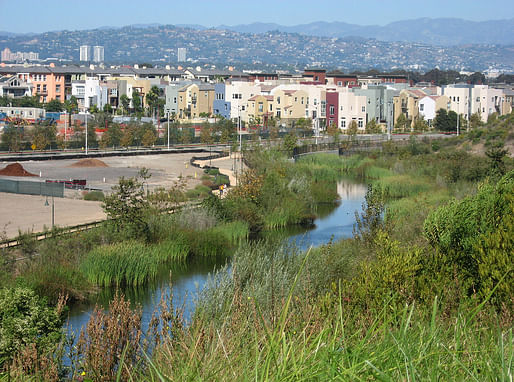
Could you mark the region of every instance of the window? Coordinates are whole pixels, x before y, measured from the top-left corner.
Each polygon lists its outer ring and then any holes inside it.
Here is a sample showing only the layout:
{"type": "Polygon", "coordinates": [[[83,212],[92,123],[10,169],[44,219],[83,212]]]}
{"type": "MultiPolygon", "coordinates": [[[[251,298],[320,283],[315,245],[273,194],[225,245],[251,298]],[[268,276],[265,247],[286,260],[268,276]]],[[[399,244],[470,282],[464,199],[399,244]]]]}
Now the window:
{"type": "Polygon", "coordinates": [[[301,97],[301,103],[303,106],[304,102],[304,97],[301,97]]]}
{"type": "Polygon", "coordinates": [[[314,102],[315,107],[317,104],[317,100],[315,97],[314,102]]]}
{"type": "Polygon", "coordinates": [[[61,92],[61,86],[60,85],[56,85],[56,92],[59,93],[61,92]]]}
{"type": "Polygon", "coordinates": [[[45,84],[43,84],[43,92],[46,93],[47,91],[47,85],[45,84]]]}
{"type": "Polygon", "coordinates": [[[362,106],[362,112],[365,112],[366,111],[365,106],[362,106]]]}
{"type": "Polygon", "coordinates": [[[40,84],[37,84],[36,90],[37,88],[36,92],[39,93],[40,93],[40,84]]]}
{"type": "Polygon", "coordinates": [[[245,111],[245,106],[243,106],[245,105],[241,106],[241,110],[244,111],[245,111]]]}
{"type": "Polygon", "coordinates": [[[273,111],[273,105],[271,104],[269,104],[269,110],[270,112],[273,111]]]}
{"type": "Polygon", "coordinates": [[[206,90],[204,93],[205,98],[206,97],[208,96],[208,92],[206,90]]]}
{"type": "Polygon", "coordinates": [[[424,111],[424,104],[420,104],[420,111],[424,111]]]}
{"type": "Polygon", "coordinates": [[[261,114],[263,111],[263,103],[261,102],[259,102],[258,106],[258,110],[261,114]]]}
{"type": "Polygon", "coordinates": [[[345,129],[346,127],[346,119],[343,117],[341,121],[341,128],[345,129]]]}
{"type": "Polygon", "coordinates": [[[334,105],[330,105],[329,109],[330,115],[334,115],[335,111],[335,109],[334,105]]]}
{"type": "Polygon", "coordinates": [[[277,104],[280,104],[280,97],[277,97],[277,104]]]}
{"type": "Polygon", "coordinates": [[[295,103],[298,102],[298,97],[295,97],[294,100],[295,103]]]}
{"type": "Polygon", "coordinates": [[[278,107],[276,111],[276,115],[279,119],[281,116],[281,109],[279,108],[278,107]]]}
{"type": "Polygon", "coordinates": [[[338,81],[337,84],[338,86],[342,86],[342,81],[338,81]]]}
{"type": "Polygon", "coordinates": [[[363,120],[364,119],[360,118],[358,120],[358,128],[363,128],[363,120]]]}
{"type": "Polygon", "coordinates": [[[476,97],[476,102],[480,102],[480,97],[476,97]]]}
{"type": "Polygon", "coordinates": [[[173,103],[175,103],[176,105],[177,101],[177,97],[174,97],[173,99],[173,103]]]}

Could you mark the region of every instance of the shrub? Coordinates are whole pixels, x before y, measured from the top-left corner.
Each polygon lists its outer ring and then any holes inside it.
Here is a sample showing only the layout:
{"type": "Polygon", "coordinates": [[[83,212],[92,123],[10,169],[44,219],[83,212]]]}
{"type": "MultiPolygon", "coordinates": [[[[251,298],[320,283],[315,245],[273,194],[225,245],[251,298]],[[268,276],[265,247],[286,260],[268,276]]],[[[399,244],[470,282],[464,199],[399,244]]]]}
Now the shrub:
{"type": "Polygon", "coordinates": [[[92,191],[85,193],[83,199],[89,201],[103,201],[105,197],[104,193],[101,191],[92,191]]]}
{"type": "Polygon", "coordinates": [[[63,318],[61,315],[63,304],[59,304],[57,308],[48,307],[45,301],[39,297],[30,289],[17,287],[13,289],[0,289],[0,369],[12,360],[13,356],[19,354],[27,345],[34,344],[40,354],[44,354],[54,349],[57,344],[62,338],[62,328],[63,318]]]}

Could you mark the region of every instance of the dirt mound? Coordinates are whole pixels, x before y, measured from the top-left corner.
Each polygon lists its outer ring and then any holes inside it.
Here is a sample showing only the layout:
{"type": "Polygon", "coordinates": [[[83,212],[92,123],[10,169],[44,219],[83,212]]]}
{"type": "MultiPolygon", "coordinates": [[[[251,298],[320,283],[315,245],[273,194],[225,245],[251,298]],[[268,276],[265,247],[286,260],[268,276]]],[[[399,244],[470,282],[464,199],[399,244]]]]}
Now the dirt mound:
{"type": "Polygon", "coordinates": [[[70,166],[71,167],[109,167],[106,163],[98,159],[90,158],[86,159],[83,159],[78,161],[70,166]]]}
{"type": "Polygon", "coordinates": [[[6,166],[4,169],[0,170],[0,175],[7,176],[37,176],[37,175],[30,173],[24,169],[22,165],[18,163],[14,163],[6,166]]]}

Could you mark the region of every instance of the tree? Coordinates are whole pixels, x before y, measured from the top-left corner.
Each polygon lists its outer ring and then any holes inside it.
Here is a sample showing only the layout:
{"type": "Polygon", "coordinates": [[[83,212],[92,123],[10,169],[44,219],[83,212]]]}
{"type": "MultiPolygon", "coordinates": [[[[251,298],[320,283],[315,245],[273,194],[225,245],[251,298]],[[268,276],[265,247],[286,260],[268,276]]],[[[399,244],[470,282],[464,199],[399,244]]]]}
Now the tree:
{"type": "Polygon", "coordinates": [[[401,113],[398,117],[395,124],[395,128],[397,131],[404,132],[408,130],[409,122],[409,121],[403,113],[401,113]]]}
{"type": "Polygon", "coordinates": [[[213,144],[214,142],[213,130],[209,127],[203,126],[200,132],[200,140],[201,142],[206,144],[209,145],[213,144]]]}
{"type": "Polygon", "coordinates": [[[102,136],[101,141],[101,146],[105,148],[106,147],[111,147],[109,146],[115,147],[119,146],[123,135],[123,133],[119,124],[115,123],[114,123],[109,125],[109,126],[102,136]]]}
{"type": "Polygon", "coordinates": [[[56,99],[53,99],[46,104],[45,105],[45,110],[48,112],[61,112],[64,110],[64,106],[60,101],[56,99]]]}
{"type": "Polygon", "coordinates": [[[450,131],[450,121],[447,110],[442,108],[438,110],[437,109],[436,115],[433,122],[435,129],[439,130],[440,131],[450,131]]]}
{"type": "Polygon", "coordinates": [[[339,141],[339,137],[341,132],[335,123],[334,124],[333,122],[329,124],[327,128],[327,133],[328,135],[333,137],[335,143],[339,141]]]}
{"type": "Polygon", "coordinates": [[[0,369],[12,360],[13,356],[21,353],[26,346],[34,344],[39,356],[51,352],[63,337],[62,326],[63,322],[62,309],[65,303],[61,300],[56,308],[47,306],[46,302],[35,294],[35,292],[27,288],[17,287],[13,289],[0,289],[0,369]]]}
{"type": "Polygon", "coordinates": [[[129,111],[130,101],[129,97],[125,94],[122,94],[120,97],[120,102],[123,109],[124,113],[128,113],[129,111]]]}
{"type": "Polygon", "coordinates": [[[414,131],[419,132],[424,132],[428,130],[428,125],[424,119],[421,118],[416,120],[413,127],[414,131]]]}
{"type": "Polygon", "coordinates": [[[132,94],[132,101],[133,109],[136,115],[141,115],[143,111],[142,100],[140,95],[138,91],[136,90],[134,90],[132,94]]]}
{"type": "Polygon", "coordinates": [[[505,149],[497,147],[492,147],[486,151],[486,155],[490,160],[490,172],[491,176],[500,178],[502,176],[506,173],[505,158],[508,153],[509,152],[505,149]]]}
{"type": "Polygon", "coordinates": [[[296,134],[293,133],[295,132],[289,132],[284,138],[283,144],[283,148],[286,152],[288,156],[292,156],[295,148],[297,147],[297,138],[296,134]]]}
{"type": "Polygon", "coordinates": [[[134,137],[134,130],[131,126],[127,126],[123,132],[120,143],[122,147],[128,147],[133,145],[134,137]]]}
{"type": "Polygon", "coordinates": [[[141,141],[142,145],[146,147],[148,147],[152,146],[155,142],[157,138],[155,133],[151,130],[146,130],[143,135],[141,141]]]}
{"type": "Polygon", "coordinates": [[[475,128],[481,127],[483,124],[480,115],[477,113],[473,113],[470,117],[469,121],[470,125],[470,128],[474,129],[475,128]]]}
{"type": "Polygon", "coordinates": [[[366,125],[366,129],[365,130],[367,134],[378,134],[382,132],[382,130],[379,124],[376,123],[375,119],[371,119],[366,125]]]}
{"type": "Polygon", "coordinates": [[[158,87],[154,85],[155,86],[152,86],[150,90],[146,96],[146,101],[150,110],[150,115],[155,118],[155,112],[156,110],[159,106],[159,99],[160,91],[158,87]]]}
{"type": "Polygon", "coordinates": [[[117,232],[123,231],[131,237],[139,237],[147,231],[147,223],[145,217],[148,212],[150,204],[145,196],[144,185],[145,181],[149,178],[148,170],[143,168],[136,177],[125,178],[121,177],[117,185],[113,187],[111,194],[105,197],[102,207],[109,218],[110,218],[117,232]]]}
{"type": "Polygon", "coordinates": [[[1,137],[2,143],[11,151],[19,151],[22,147],[24,135],[24,130],[23,126],[20,126],[13,124],[5,127],[3,133],[1,137]]]}
{"type": "Polygon", "coordinates": [[[103,108],[103,112],[106,113],[112,114],[113,110],[112,106],[108,103],[106,103],[103,108]]]}
{"type": "Polygon", "coordinates": [[[358,126],[356,121],[354,120],[352,120],[349,125],[347,130],[347,134],[352,137],[355,137],[358,131],[358,126]]]}

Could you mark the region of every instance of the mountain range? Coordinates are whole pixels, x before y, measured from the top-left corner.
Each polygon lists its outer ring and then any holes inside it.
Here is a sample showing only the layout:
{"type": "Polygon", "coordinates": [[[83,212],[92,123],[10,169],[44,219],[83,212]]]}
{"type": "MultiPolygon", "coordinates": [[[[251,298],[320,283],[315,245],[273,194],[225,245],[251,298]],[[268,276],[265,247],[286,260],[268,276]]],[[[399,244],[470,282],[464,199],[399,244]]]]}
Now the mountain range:
{"type": "Polygon", "coordinates": [[[485,44],[514,44],[514,19],[496,20],[477,22],[454,18],[421,18],[394,22],[384,26],[374,25],[364,26],[342,22],[316,22],[291,26],[286,26],[270,23],[256,23],[231,26],[222,25],[216,28],[230,30],[245,33],[263,33],[269,31],[277,31],[324,37],[333,37],[342,38],[352,36],[367,38],[372,38],[383,41],[396,41],[415,42],[436,45],[485,44]]]}
{"type": "MultiPolygon", "coordinates": [[[[221,25],[214,27],[209,27],[197,24],[175,24],[179,27],[201,30],[211,29],[220,30],[228,30],[242,33],[261,34],[271,31],[275,31],[313,36],[338,38],[353,37],[371,38],[383,41],[403,41],[446,46],[466,44],[494,44],[507,45],[514,44],[514,18],[510,19],[482,21],[472,21],[456,18],[418,18],[420,19],[404,20],[390,23],[384,26],[376,25],[360,25],[343,22],[327,22],[321,21],[290,26],[273,23],[265,23],[259,22],[247,24],[231,25],[221,25]]],[[[163,26],[163,24],[154,23],[150,24],[135,24],[129,26],[142,29],[163,26]]],[[[0,31],[0,36],[12,37],[20,34],[0,31]]],[[[104,26],[95,29],[105,30],[114,29],[120,29],[121,27],[104,26]]],[[[27,33],[23,35],[35,35],[35,33],[27,33]]]]}
{"type": "Polygon", "coordinates": [[[463,44],[447,46],[440,44],[394,41],[385,41],[373,38],[351,36],[340,38],[274,30],[262,33],[239,32],[222,28],[206,28],[190,25],[181,27],[173,25],[138,25],[118,28],[104,27],[90,30],[74,31],[58,31],[35,34],[0,36],[0,51],[7,47],[14,52],[38,52],[40,58],[66,62],[79,62],[79,45],[101,45],[105,47],[105,59],[107,63],[126,64],[136,63],[171,64],[177,62],[177,48],[187,48],[188,65],[213,64],[240,68],[269,69],[301,69],[307,66],[318,66],[343,70],[390,69],[429,70],[433,68],[477,71],[496,69],[505,72],[514,72],[514,44],[507,45],[491,44],[463,44]]]}

